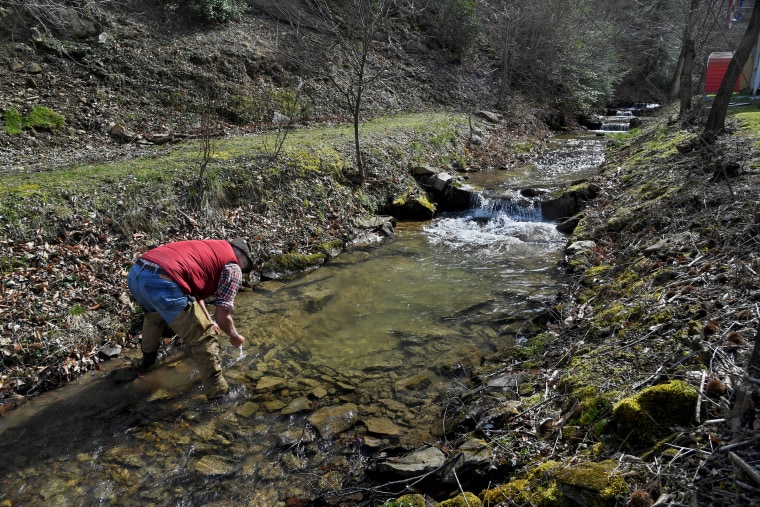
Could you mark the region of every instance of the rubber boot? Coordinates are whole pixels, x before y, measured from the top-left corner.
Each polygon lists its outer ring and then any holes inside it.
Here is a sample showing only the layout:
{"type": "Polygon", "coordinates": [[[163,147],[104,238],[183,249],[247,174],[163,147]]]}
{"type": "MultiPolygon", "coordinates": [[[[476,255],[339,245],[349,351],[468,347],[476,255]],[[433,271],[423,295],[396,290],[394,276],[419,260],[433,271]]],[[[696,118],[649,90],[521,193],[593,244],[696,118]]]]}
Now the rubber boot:
{"type": "Polygon", "coordinates": [[[228,385],[222,374],[219,353],[219,342],[213,328],[213,323],[208,319],[200,306],[196,301],[186,307],[169,325],[190,347],[193,356],[199,368],[206,392],[207,399],[219,398],[228,392],[228,385]]]}
{"type": "MultiPolygon", "coordinates": [[[[166,325],[159,313],[155,312],[149,312],[144,314],[143,319],[142,331],[141,348],[145,356],[158,350],[166,325]]],[[[155,363],[155,357],[153,359],[155,363]]]]}
{"type": "Polygon", "coordinates": [[[158,354],[158,350],[154,350],[156,351],[146,353],[145,351],[143,354],[142,361],[138,369],[140,372],[144,372],[148,370],[151,366],[155,364],[158,354]]]}

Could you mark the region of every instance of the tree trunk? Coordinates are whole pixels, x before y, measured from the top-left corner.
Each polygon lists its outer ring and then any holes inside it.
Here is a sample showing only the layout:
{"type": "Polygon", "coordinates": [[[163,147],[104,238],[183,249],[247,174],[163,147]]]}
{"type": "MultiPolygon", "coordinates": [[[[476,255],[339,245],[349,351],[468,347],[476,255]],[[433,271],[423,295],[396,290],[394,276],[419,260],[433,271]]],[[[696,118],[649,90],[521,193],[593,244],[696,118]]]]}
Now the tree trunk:
{"type": "Polygon", "coordinates": [[[699,8],[700,0],[690,0],[689,9],[686,18],[679,55],[676,72],[671,85],[669,99],[673,99],[679,97],[681,103],[680,114],[683,117],[691,107],[691,77],[695,47],[693,32],[693,27],[695,23],[695,17],[699,8]]]}
{"type": "Polygon", "coordinates": [[[354,140],[355,152],[357,167],[359,175],[359,179],[358,183],[360,184],[364,182],[366,178],[365,168],[361,157],[359,125],[360,117],[360,110],[358,100],[353,112],[354,140]]]}
{"type": "Polygon", "coordinates": [[[685,47],[682,47],[676,69],[671,82],[670,90],[668,95],[668,99],[672,100],[679,96],[680,96],[680,83],[682,78],[682,74],[684,62],[685,47]]]}
{"type": "Polygon", "coordinates": [[[702,136],[708,142],[724,131],[725,118],[735,85],[750,54],[760,34],[760,8],[756,2],[745,33],[728,67],[715,98],[702,136]]]}
{"type": "Polygon", "coordinates": [[[684,43],[684,57],[682,71],[680,79],[679,97],[680,101],[680,115],[681,119],[685,119],[691,110],[692,86],[692,72],[695,49],[695,45],[694,41],[690,39],[684,43]]]}
{"type": "Polygon", "coordinates": [[[760,324],[758,324],[756,332],[755,341],[753,352],[749,361],[748,368],[748,373],[750,377],[756,378],[760,377],[760,324]]]}

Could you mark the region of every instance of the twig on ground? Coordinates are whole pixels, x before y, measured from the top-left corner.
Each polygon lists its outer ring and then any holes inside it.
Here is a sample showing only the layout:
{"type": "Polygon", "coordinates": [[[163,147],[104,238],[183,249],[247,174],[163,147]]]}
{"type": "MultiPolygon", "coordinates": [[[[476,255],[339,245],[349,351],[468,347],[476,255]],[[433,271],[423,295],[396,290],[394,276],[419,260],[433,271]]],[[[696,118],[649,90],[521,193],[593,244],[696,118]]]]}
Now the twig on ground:
{"type": "Polygon", "coordinates": [[[462,497],[467,505],[467,507],[472,507],[467,498],[467,497],[456,472],[456,470],[452,470],[456,481],[462,496],[462,497]]]}
{"type": "Polygon", "coordinates": [[[741,458],[733,452],[729,452],[728,455],[730,461],[734,464],[740,468],[746,473],[748,477],[752,479],[754,483],[760,486],[760,474],[752,467],[741,458]]]}
{"type": "Polygon", "coordinates": [[[703,394],[706,377],[706,371],[703,371],[702,373],[700,385],[698,392],[698,396],[696,406],[696,410],[695,419],[697,423],[701,423],[701,413],[700,415],[703,394]]]}

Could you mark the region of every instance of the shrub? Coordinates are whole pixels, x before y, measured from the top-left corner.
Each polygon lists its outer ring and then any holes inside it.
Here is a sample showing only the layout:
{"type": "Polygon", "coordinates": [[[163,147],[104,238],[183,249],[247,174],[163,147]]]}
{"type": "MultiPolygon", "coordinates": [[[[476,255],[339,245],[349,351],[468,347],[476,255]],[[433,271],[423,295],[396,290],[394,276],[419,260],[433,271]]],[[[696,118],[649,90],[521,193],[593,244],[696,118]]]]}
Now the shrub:
{"type": "Polygon", "coordinates": [[[237,124],[246,124],[254,122],[260,116],[260,106],[253,98],[247,95],[231,95],[226,102],[220,105],[217,112],[222,116],[237,124]]]}
{"type": "Polygon", "coordinates": [[[247,10],[247,6],[244,1],[236,0],[189,0],[189,7],[193,14],[204,20],[212,22],[222,23],[237,19],[247,10]]]}

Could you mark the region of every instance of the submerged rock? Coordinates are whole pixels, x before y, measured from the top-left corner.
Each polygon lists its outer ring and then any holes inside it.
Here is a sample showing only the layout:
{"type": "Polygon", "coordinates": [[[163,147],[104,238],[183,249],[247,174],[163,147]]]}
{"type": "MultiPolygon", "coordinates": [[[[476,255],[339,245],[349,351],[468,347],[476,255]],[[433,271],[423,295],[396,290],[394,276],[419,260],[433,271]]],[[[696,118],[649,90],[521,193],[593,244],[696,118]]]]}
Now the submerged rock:
{"type": "Polygon", "coordinates": [[[221,456],[215,456],[204,456],[197,460],[193,461],[192,466],[195,471],[202,475],[206,476],[227,475],[233,472],[235,469],[234,465],[221,456]]]}
{"type": "Polygon", "coordinates": [[[371,417],[364,420],[363,421],[369,432],[375,434],[389,436],[397,436],[401,434],[401,428],[389,419],[384,417],[371,417]]]}
{"type": "Polygon", "coordinates": [[[283,415],[287,415],[311,411],[313,407],[311,401],[306,397],[298,397],[291,401],[287,406],[283,408],[281,412],[283,415]]]}
{"type": "Polygon", "coordinates": [[[331,438],[345,431],[350,428],[356,423],[358,416],[358,407],[352,403],[348,403],[343,405],[327,407],[318,410],[306,418],[315,428],[322,438],[331,438]]]}
{"type": "Polygon", "coordinates": [[[446,458],[445,454],[439,449],[435,447],[428,447],[414,451],[402,457],[394,457],[378,460],[370,469],[378,473],[389,474],[400,477],[409,477],[426,474],[437,470],[444,465],[446,458]]]}

